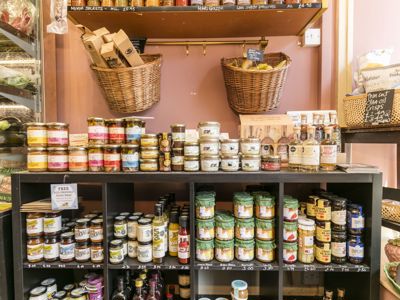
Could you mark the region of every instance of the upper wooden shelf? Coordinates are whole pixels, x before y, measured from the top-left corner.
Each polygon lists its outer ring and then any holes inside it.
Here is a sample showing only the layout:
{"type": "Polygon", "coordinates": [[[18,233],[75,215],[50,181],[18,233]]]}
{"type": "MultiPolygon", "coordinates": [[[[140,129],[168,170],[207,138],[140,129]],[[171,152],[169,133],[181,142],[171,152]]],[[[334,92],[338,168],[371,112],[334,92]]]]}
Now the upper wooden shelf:
{"type": "Polygon", "coordinates": [[[215,7],[199,6],[177,7],[69,7],[69,17],[74,23],[83,25],[92,30],[105,27],[113,33],[123,28],[130,37],[163,38],[207,38],[281,36],[299,36],[316,21],[320,18],[327,7],[326,0],[321,4],[309,4],[246,6],[219,6],[215,7]]]}

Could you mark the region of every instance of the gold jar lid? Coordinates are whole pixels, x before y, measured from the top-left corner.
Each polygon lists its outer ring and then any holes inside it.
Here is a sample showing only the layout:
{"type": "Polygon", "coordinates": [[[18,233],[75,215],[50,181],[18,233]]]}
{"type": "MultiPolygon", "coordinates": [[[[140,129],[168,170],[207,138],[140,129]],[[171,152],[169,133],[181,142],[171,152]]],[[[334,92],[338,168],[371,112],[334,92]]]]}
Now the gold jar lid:
{"type": "Polygon", "coordinates": [[[47,151],[47,148],[43,147],[30,147],[29,146],[28,151],[47,151]]]}
{"type": "Polygon", "coordinates": [[[51,123],[47,123],[47,126],[50,127],[67,127],[68,129],[69,125],[70,124],[65,123],[57,122],[53,122],[51,123]]]}
{"type": "Polygon", "coordinates": [[[158,159],[140,159],[140,163],[158,163],[158,159]]]}
{"type": "Polygon", "coordinates": [[[87,121],[104,121],[104,118],[96,117],[89,117],[88,116],[87,121]]]}
{"type": "Polygon", "coordinates": [[[197,161],[199,160],[199,156],[185,156],[184,159],[186,161],[197,161]]]}
{"type": "Polygon", "coordinates": [[[219,156],[217,155],[202,155],[201,157],[202,161],[203,159],[206,160],[217,160],[215,159],[219,160],[219,156]]]}
{"type": "Polygon", "coordinates": [[[71,146],[67,148],[69,149],[67,150],[72,151],[85,151],[88,149],[85,147],[79,147],[75,146],[71,146]]]}
{"type": "Polygon", "coordinates": [[[240,140],[238,139],[225,139],[220,142],[222,143],[239,143],[240,140]]]}
{"type": "Polygon", "coordinates": [[[46,123],[36,122],[28,122],[30,123],[25,123],[25,126],[29,127],[32,126],[39,126],[46,127],[46,123]]]}
{"type": "Polygon", "coordinates": [[[107,145],[102,146],[105,148],[103,149],[117,149],[121,148],[121,145],[111,144],[107,145]]]}
{"type": "Polygon", "coordinates": [[[66,151],[69,149],[66,147],[50,147],[46,149],[50,152],[55,151],[66,151]]]}
{"type": "Polygon", "coordinates": [[[143,152],[144,151],[157,151],[160,149],[157,147],[141,147],[141,151],[143,152]]]}
{"type": "Polygon", "coordinates": [[[239,142],[244,143],[260,143],[260,139],[256,138],[243,138],[239,140],[241,141],[239,142]]]}
{"type": "Polygon", "coordinates": [[[180,128],[184,128],[187,126],[185,124],[181,124],[177,123],[178,124],[173,124],[169,127],[173,128],[180,127],[180,128]]]}
{"type": "Polygon", "coordinates": [[[237,155],[225,155],[220,157],[222,158],[220,159],[239,159],[239,156],[237,155]]]}
{"type": "Polygon", "coordinates": [[[217,138],[201,138],[200,140],[200,144],[203,143],[219,143],[219,139],[217,138]]]}
{"type": "Polygon", "coordinates": [[[184,146],[199,146],[199,143],[197,142],[184,142],[184,146]]]}
{"type": "Polygon", "coordinates": [[[220,127],[220,123],[215,121],[202,121],[204,122],[200,122],[198,125],[199,127],[204,126],[216,126],[220,127]]]}
{"type": "Polygon", "coordinates": [[[156,134],[143,134],[141,137],[141,139],[147,139],[158,138],[158,135],[156,134]]]}
{"type": "Polygon", "coordinates": [[[114,119],[105,119],[105,122],[122,122],[125,120],[123,119],[116,118],[114,119]]]}
{"type": "Polygon", "coordinates": [[[259,155],[242,155],[242,159],[259,159],[262,157],[259,155]]]}
{"type": "Polygon", "coordinates": [[[90,145],[89,144],[88,149],[101,149],[105,146],[103,145],[90,145]]]}
{"type": "MultiPolygon", "coordinates": [[[[129,148],[133,149],[135,148],[139,148],[139,145],[131,144],[124,144],[120,146],[122,147],[120,148],[129,148]]],[[[158,148],[156,147],[149,147],[152,148],[158,148]]]]}

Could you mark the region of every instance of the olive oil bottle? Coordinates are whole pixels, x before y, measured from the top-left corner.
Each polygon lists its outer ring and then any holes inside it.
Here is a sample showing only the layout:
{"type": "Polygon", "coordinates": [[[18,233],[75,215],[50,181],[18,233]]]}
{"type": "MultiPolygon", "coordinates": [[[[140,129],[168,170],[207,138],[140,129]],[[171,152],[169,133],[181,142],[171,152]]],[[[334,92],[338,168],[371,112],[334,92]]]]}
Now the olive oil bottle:
{"type": "Polygon", "coordinates": [[[289,169],[292,170],[300,170],[301,168],[302,162],[303,144],[300,139],[301,132],[301,128],[299,127],[294,127],[294,139],[289,145],[289,169]]]}
{"type": "Polygon", "coordinates": [[[164,220],[162,214],[162,207],[159,203],[155,205],[155,216],[153,220],[152,227],[153,243],[152,248],[153,246],[153,263],[158,264],[162,264],[164,260],[165,254],[164,246],[165,244],[166,234],[164,220]]]}

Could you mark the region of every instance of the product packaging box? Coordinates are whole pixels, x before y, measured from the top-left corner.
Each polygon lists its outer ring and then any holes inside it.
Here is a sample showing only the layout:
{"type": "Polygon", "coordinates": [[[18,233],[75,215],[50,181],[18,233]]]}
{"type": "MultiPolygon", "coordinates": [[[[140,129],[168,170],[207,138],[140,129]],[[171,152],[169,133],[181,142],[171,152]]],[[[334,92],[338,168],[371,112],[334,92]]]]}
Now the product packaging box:
{"type": "Polygon", "coordinates": [[[126,67],[125,65],[118,55],[114,46],[113,42],[105,44],[101,47],[101,55],[105,60],[110,68],[122,68],[126,67]]]}
{"type": "Polygon", "coordinates": [[[105,60],[100,54],[101,49],[104,44],[103,38],[100,36],[92,35],[92,36],[83,40],[83,43],[85,48],[89,54],[94,64],[98,67],[104,68],[108,68],[108,64],[105,60]]]}
{"type": "Polygon", "coordinates": [[[112,33],[104,35],[102,37],[105,43],[108,43],[113,42],[113,38],[114,38],[116,34],[115,33],[112,33]]]}
{"type": "Polygon", "coordinates": [[[144,64],[143,60],[142,59],[136,50],[129,38],[123,30],[119,30],[115,35],[113,39],[114,42],[117,49],[120,53],[126,60],[131,67],[142,65],[144,64]]]}
{"type": "Polygon", "coordinates": [[[313,114],[317,114],[325,116],[323,117],[326,125],[328,125],[329,115],[331,113],[336,113],[336,111],[334,110],[317,110],[315,111],[289,111],[288,110],[287,115],[291,117],[296,126],[300,126],[301,124],[301,115],[305,114],[306,116],[307,114],[307,124],[312,124],[313,122],[313,114]]]}

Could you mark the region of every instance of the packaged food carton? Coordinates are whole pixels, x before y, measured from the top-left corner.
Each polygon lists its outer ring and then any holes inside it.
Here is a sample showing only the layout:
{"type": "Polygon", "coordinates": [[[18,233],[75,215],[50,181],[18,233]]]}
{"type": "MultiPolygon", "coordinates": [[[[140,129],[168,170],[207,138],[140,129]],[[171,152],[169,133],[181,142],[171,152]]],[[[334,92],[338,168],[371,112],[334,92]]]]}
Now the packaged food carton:
{"type": "Polygon", "coordinates": [[[123,62],[118,55],[113,42],[112,42],[104,44],[101,48],[101,52],[100,53],[101,55],[105,60],[110,68],[123,68],[127,66],[123,63],[123,62]]]}
{"type": "Polygon", "coordinates": [[[108,68],[108,64],[105,60],[100,54],[101,49],[104,44],[103,38],[100,36],[93,35],[83,40],[83,43],[85,48],[89,54],[94,64],[98,67],[104,68],[108,68]]]}
{"type": "Polygon", "coordinates": [[[130,66],[134,67],[135,66],[143,65],[144,63],[142,59],[136,50],[129,38],[123,30],[119,30],[114,37],[113,40],[116,47],[120,53],[120,55],[124,57],[130,66]]]}

